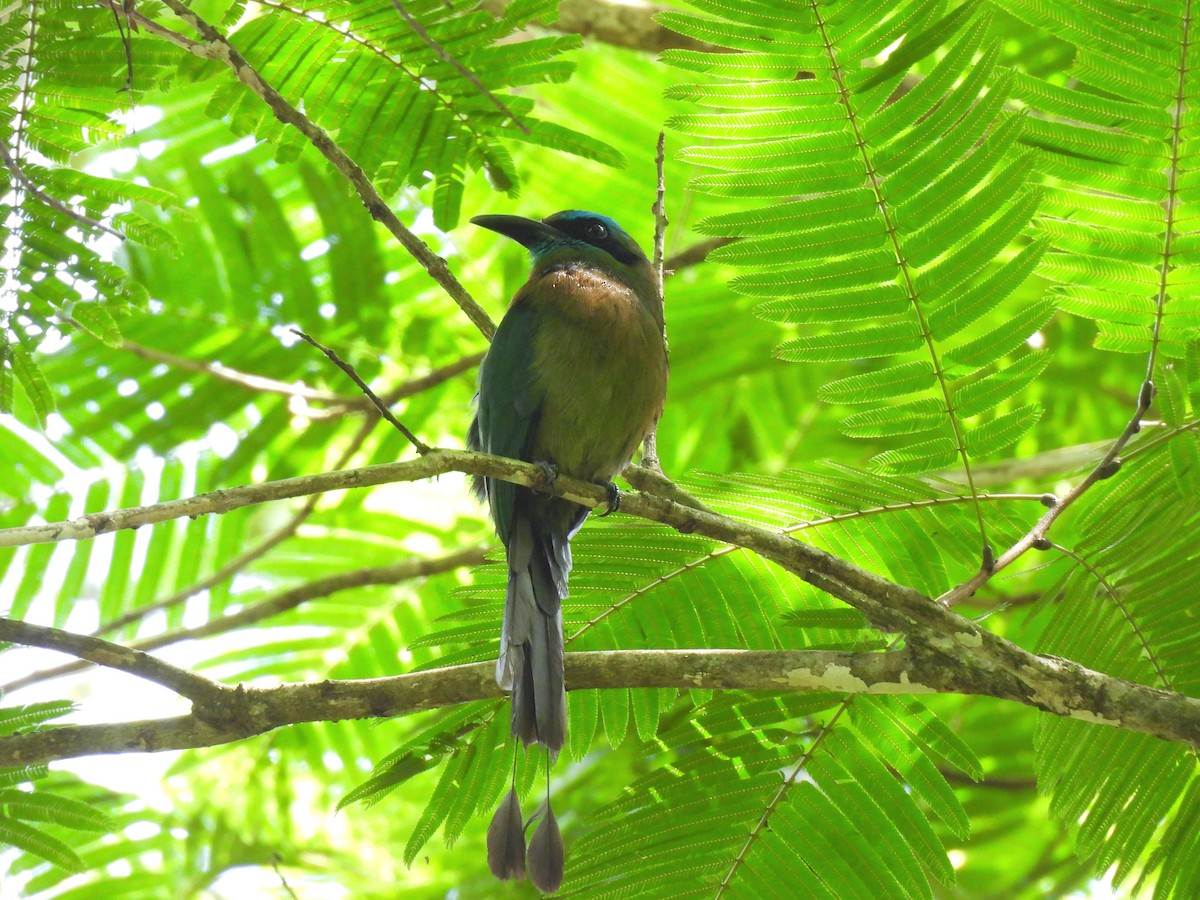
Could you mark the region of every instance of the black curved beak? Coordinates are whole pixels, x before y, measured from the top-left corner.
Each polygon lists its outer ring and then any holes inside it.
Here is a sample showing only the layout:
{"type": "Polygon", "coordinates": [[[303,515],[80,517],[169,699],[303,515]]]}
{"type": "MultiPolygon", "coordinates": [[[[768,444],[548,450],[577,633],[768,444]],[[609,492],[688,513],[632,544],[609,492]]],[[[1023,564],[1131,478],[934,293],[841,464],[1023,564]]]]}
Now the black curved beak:
{"type": "Polygon", "coordinates": [[[564,238],[562,233],[553,227],[537,220],[513,215],[480,215],[470,219],[471,223],[493,231],[511,239],[532,250],[539,246],[560,241],[564,238]]]}

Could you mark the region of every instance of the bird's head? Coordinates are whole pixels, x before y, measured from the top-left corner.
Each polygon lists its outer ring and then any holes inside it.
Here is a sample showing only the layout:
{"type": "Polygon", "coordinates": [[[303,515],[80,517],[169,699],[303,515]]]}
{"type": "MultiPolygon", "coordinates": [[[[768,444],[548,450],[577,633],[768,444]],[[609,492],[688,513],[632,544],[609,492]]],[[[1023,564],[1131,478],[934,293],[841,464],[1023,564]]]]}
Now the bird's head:
{"type": "Polygon", "coordinates": [[[580,261],[620,276],[624,273],[641,277],[650,271],[649,261],[637,242],[611,218],[583,210],[566,210],[539,220],[510,215],[485,215],[472,218],[472,223],[503,235],[521,244],[530,251],[535,270],[560,263],[580,261]]]}

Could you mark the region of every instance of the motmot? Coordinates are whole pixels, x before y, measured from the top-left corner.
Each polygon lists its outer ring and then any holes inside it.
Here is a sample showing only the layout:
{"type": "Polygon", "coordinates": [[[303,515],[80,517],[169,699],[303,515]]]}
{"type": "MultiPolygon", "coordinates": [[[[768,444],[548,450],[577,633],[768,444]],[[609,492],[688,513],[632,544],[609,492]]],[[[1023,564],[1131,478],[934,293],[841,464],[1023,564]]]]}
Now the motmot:
{"type": "MultiPolygon", "coordinates": [[[[663,317],[657,273],[637,242],[609,217],[579,210],[568,210],[537,220],[510,215],[479,215],[470,221],[518,242],[529,251],[533,266],[528,281],[516,292],[479,369],[477,411],[468,434],[469,448],[539,464],[551,479],[558,474],[608,485],[612,510],[620,496],[612,482],[655,426],[664,408],[668,369],[663,317]]],[[[496,479],[476,478],[475,493],[488,503],[497,534],[507,550],[508,579],[495,680],[512,695],[511,730],[522,743],[544,745],[550,762],[564,746],[567,727],[562,609],[572,563],[570,541],[590,513],[588,507],[496,479]]],[[[562,840],[547,797],[545,815],[527,850],[515,788],[504,800],[488,832],[488,862],[494,874],[501,879],[524,877],[527,863],[530,880],[542,891],[555,891],[562,879],[562,840]]]]}

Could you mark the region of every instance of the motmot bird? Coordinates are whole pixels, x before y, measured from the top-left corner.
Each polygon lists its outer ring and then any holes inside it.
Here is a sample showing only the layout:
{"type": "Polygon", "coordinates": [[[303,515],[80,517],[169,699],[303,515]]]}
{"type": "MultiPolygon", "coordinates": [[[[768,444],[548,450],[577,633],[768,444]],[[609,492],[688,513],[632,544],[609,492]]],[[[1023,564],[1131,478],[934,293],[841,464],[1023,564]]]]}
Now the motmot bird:
{"type": "MultiPolygon", "coordinates": [[[[548,472],[606,484],[617,498],[612,482],[656,424],[664,405],[668,367],[657,273],[639,245],[613,219],[590,212],[569,209],[539,221],[511,215],[480,215],[470,221],[521,243],[533,258],[530,277],[514,296],[480,367],[476,415],[468,434],[469,448],[541,464],[548,472]]],[[[561,602],[567,595],[571,558],[570,540],[589,514],[588,507],[494,479],[476,478],[475,491],[488,502],[495,528],[507,552],[508,580],[495,679],[512,697],[511,730],[524,744],[539,743],[554,757],[564,745],[567,725],[561,602]]],[[[505,800],[489,833],[489,864],[501,879],[524,875],[524,837],[514,792],[505,800]]],[[[534,836],[529,855],[530,877],[541,890],[554,890],[561,879],[561,843],[551,811],[546,811],[560,850],[557,877],[535,854],[542,828],[534,836]]]]}

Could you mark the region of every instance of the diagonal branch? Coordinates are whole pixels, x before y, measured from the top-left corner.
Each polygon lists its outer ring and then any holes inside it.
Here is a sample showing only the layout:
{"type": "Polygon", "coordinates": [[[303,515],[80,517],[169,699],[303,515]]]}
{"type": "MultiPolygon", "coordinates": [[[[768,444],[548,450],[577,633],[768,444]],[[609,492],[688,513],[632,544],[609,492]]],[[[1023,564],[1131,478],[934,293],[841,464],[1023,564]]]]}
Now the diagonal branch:
{"type": "Polygon", "coordinates": [[[735,242],[737,238],[721,237],[714,237],[702,240],[670,256],[664,262],[665,275],[670,275],[683,269],[703,263],[711,252],[735,242]]]}
{"type": "MultiPolygon", "coordinates": [[[[671,31],[657,22],[656,15],[670,7],[652,3],[632,3],[613,0],[560,0],[554,22],[538,22],[539,26],[562,33],[575,34],[615,46],[648,53],[657,53],[669,49],[683,49],[722,52],[723,48],[671,31]]],[[[513,0],[482,0],[481,6],[496,15],[500,15],[513,0]]]]}
{"type": "MultiPolygon", "coordinates": [[[[189,23],[201,37],[201,41],[190,40],[139,15],[129,14],[141,25],[154,25],[146,30],[179,46],[198,57],[222,63],[244,84],[269,107],[277,119],[297,129],[349,182],[373,218],[380,222],[462,309],[481,332],[490,339],[495,330],[495,324],[455,277],[444,261],[399,220],[362,169],[330,136],[264,80],[254,68],[216,28],[179,0],[164,0],[165,4],[180,18],[189,23]]],[[[125,11],[109,1],[101,0],[104,5],[116,8],[125,16],[125,11]]]]}
{"type": "Polygon", "coordinates": [[[98,665],[128,673],[165,687],[197,704],[213,704],[224,689],[221,685],[190,671],[173,666],[141,651],[121,646],[95,637],[77,634],[7,618],[0,617],[0,641],[4,641],[61,652],[98,665]]]}
{"type": "Polygon", "coordinates": [[[318,390],[299,382],[287,382],[230,368],[220,363],[193,359],[178,356],[123,339],[117,348],[149,361],[159,362],[181,370],[201,373],[247,390],[297,398],[310,402],[347,406],[358,405],[358,396],[337,394],[318,390]]]}
{"type": "Polygon", "coordinates": [[[126,236],[119,231],[74,209],[66,203],[42,191],[21,168],[17,160],[4,143],[0,141],[0,160],[9,171],[14,181],[29,195],[51,209],[89,229],[101,231],[124,241],[126,236]]]}
{"type": "MultiPolygon", "coordinates": [[[[906,651],[925,665],[923,672],[947,672],[940,682],[925,682],[949,691],[979,693],[1014,700],[1045,711],[1194,743],[1200,739],[1200,701],[1099,675],[1069,660],[1038,656],[984,628],[916,590],[900,585],[779,531],[681,505],[659,496],[635,494],[625,497],[621,511],[686,532],[746,548],[859,610],[875,628],[906,634],[906,651]]],[[[491,477],[553,493],[592,508],[609,501],[606,487],[561,476],[549,485],[543,471],[532,464],[466,451],[435,450],[415,460],[326,473],[240,487],[151,506],[89,515],[65,522],[0,530],[0,546],[94,537],[102,533],[177,518],[225,511],[261,502],[319,492],[426,478],[454,471],[491,477]]]]}
{"type": "Polygon", "coordinates": [[[990,570],[981,570],[965,582],[951,589],[938,598],[940,603],[951,606],[971,595],[994,575],[1014,562],[1032,548],[1049,546],[1047,536],[1051,527],[1059,517],[1096,483],[1115,475],[1121,466],[1120,453],[1141,428],[1141,421],[1153,401],[1155,390],[1152,382],[1148,380],[1143,383],[1135,411],[1125,428],[1086,477],[1060,498],[1054,498],[1053,504],[1025,534],[996,559],[990,570]]]}
{"type": "MultiPolygon", "coordinates": [[[[1185,93],[1191,37],[1190,30],[1192,20],[1189,1],[1181,20],[1181,52],[1174,101],[1170,108],[1171,135],[1164,168],[1167,183],[1162,205],[1164,213],[1163,244],[1154,303],[1155,309],[1145,379],[1140,388],[1135,410],[1127,425],[1088,475],[1035,523],[1032,528],[997,559],[992,573],[1010,564],[1033,548],[1047,549],[1052,545],[1046,535],[1057,518],[1095,484],[1116,474],[1121,465],[1120,452],[1142,428],[1142,420],[1154,401],[1156,391],[1154,379],[1161,344],[1165,310],[1169,297],[1169,278],[1175,266],[1173,242],[1178,224],[1183,120],[1186,110],[1185,93]]],[[[991,572],[981,571],[966,582],[950,590],[938,600],[950,606],[968,596],[990,578],[991,572]]]]}
{"type": "MultiPolygon", "coordinates": [[[[310,601],[355,588],[398,583],[402,581],[427,577],[464,567],[481,565],[487,551],[482,547],[468,547],[440,557],[407,559],[384,566],[363,568],[324,577],[288,589],[231,613],[214,618],[201,625],[179,629],[128,643],[129,648],[134,651],[156,650],[182,642],[227,633],[284,613],[310,601]]],[[[23,688],[87,669],[93,660],[85,657],[77,661],[30,673],[0,686],[0,695],[6,695],[23,688]]]]}
{"type": "Polygon", "coordinates": [[[336,351],[322,344],[298,328],[292,328],[290,331],[321,352],[353,381],[372,404],[379,415],[400,432],[414,447],[419,454],[424,455],[432,449],[422,441],[395,417],[388,407],[366,383],[352,366],[340,357],[336,351]]]}

